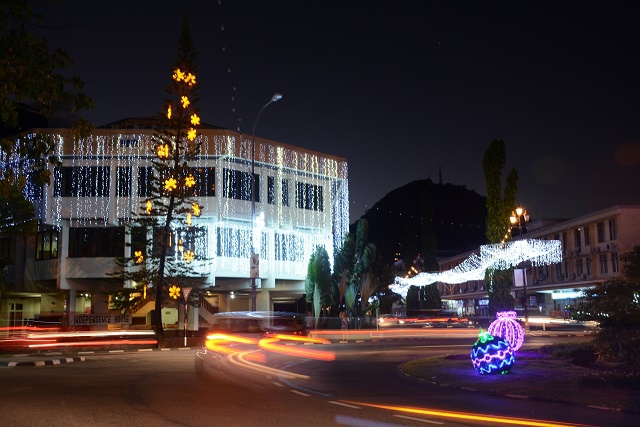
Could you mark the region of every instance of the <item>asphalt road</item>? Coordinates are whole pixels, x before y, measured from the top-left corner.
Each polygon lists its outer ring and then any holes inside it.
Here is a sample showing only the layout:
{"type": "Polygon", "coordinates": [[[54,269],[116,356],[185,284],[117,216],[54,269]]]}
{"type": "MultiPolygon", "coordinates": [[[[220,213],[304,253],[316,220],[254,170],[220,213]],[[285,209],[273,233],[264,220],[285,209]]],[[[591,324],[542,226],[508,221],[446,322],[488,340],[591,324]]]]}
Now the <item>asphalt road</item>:
{"type": "Polygon", "coordinates": [[[334,352],[337,360],[329,362],[279,355],[269,356],[269,367],[297,375],[280,375],[276,370],[265,372],[245,371],[245,380],[231,373],[226,381],[208,379],[195,373],[193,349],[142,352],[98,353],[83,356],[85,361],[38,367],[0,367],[0,426],[88,426],[154,425],[159,426],[269,426],[296,425],[312,426],[345,425],[357,426],[430,425],[466,426],[471,425],[526,425],[524,420],[550,420],[576,424],[604,426],[621,426],[640,425],[640,416],[635,415],[485,395],[477,392],[425,384],[402,375],[397,368],[400,363],[415,358],[456,351],[468,352],[468,339],[441,338],[437,339],[382,342],[336,343],[312,347],[334,352]],[[480,415],[508,417],[486,421],[473,418],[480,415]]]}

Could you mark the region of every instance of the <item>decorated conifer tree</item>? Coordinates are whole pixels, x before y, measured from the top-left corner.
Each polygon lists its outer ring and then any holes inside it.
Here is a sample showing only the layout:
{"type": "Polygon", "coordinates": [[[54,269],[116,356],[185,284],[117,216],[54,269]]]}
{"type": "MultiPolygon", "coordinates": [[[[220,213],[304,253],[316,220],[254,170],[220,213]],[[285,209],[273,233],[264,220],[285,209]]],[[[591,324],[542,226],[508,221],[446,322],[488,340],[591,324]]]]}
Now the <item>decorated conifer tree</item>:
{"type": "Polygon", "coordinates": [[[197,247],[203,248],[204,228],[191,222],[200,215],[200,206],[195,198],[210,181],[207,168],[194,166],[201,151],[202,141],[197,132],[200,120],[196,106],[197,99],[197,85],[195,59],[197,55],[190,33],[188,19],[186,15],[178,42],[178,55],[172,66],[171,80],[166,89],[165,109],[160,113],[153,139],[155,157],[144,181],[146,198],[142,202],[140,212],[127,224],[130,254],[116,261],[122,268],[113,277],[125,283],[125,288],[112,297],[112,307],[126,310],[135,299],[131,293],[147,293],[147,286],[155,297],[155,329],[162,346],[164,335],[162,320],[162,306],[168,297],[182,300],[179,284],[197,286],[202,279],[191,262],[205,258],[205,253],[198,253],[197,247]],[[130,287],[138,287],[135,291],[130,287]]]}

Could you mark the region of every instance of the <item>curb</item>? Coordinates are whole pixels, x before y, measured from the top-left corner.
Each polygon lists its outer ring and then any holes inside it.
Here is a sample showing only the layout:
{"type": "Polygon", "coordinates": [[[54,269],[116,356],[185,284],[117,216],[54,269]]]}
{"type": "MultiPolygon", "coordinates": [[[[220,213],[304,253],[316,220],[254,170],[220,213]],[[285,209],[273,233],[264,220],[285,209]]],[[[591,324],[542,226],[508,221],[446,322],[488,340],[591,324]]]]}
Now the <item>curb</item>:
{"type": "Polygon", "coordinates": [[[591,404],[581,405],[551,398],[541,398],[532,396],[512,394],[493,390],[483,390],[475,388],[454,385],[447,383],[440,383],[435,381],[417,377],[408,374],[399,367],[398,369],[401,374],[409,378],[436,386],[456,389],[480,393],[491,396],[503,397],[513,399],[538,401],[571,406],[615,412],[623,412],[632,414],[636,414],[638,412],[625,410],[624,409],[591,404]]]}
{"type": "Polygon", "coordinates": [[[0,361],[0,366],[13,367],[34,366],[50,366],[63,364],[77,362],[81,362],[85,361],[85,357],[71,357],[73,358],[54,359],[50,360],[28,361],[21,361],[17,362],[5,361],[0,361]]]}
{"type": "Polygon", "coordinates": [[[175,348],[170,348],[128,349],[111,350],[99,351],[78,351],[76,357],[63,357],[59,354],[52,354],[34,355],[30,354],[10,355],[4,355],[4,360],[0,359],[0,367],[28,367],[51,366],[70,363],[86,361],[84,355],[116,354],[123,353],[137,353],[157,351],[175,351],[199,349],[201,347],[177,347],[175,348]],[[18,361],[10,361],[11,358],[22,359],[18,361]],[[38,360],[29,361],[24,359],[33,358],[38,360]]]}

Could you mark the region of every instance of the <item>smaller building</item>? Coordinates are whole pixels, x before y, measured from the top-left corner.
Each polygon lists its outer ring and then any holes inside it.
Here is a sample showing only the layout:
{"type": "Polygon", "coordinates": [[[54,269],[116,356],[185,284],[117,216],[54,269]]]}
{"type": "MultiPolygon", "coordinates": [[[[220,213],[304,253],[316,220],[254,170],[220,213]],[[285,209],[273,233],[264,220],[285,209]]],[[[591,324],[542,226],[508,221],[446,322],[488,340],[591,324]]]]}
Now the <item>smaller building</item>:
{"type": "MultiPolygon", "coordinates": [[[[541,315],[562,318],[570,317],[581,297],[583,291],[621,274],[620,255],[633,251],[634,247],[640,244],[640,206],[632,205],[618,205],[571,219],[545,219],[530,221],[523,232],[523,239],[560,240],[563,252],[562,263],[524,269],[524,277],[513,277],[516,283],[526,280],[526,301],[524,297],[524,286],[514,286],[512,293],[515,299],[516,310],[522,313],[526,305],[530,316],[541,315]]],[[[477,280],[459,284],[437,283],[443,301],[460,315],[485,317],[489,315],[488,306],[488,296],[484,280],[477,280]]],[[[463,262],[474,253],[479,254],[479,250],[462,253],[455,256],[438,260],[440,271],[448,271],[463,262]]]]}

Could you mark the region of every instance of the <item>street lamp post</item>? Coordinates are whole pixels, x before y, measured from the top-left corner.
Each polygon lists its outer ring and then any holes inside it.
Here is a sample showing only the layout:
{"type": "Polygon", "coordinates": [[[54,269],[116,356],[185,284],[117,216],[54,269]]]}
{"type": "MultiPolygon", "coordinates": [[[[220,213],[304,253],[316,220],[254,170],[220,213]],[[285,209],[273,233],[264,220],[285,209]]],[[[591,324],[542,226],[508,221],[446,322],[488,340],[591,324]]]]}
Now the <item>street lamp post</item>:
{"type": "MultiPolygon", "coordinates": [[[[519,239],[522,240],[523,234],[522,230],[526,224],[529,220],[529,216],[525,209],[519,206],[511,213],[510,220],[511,224],[518,227],[519,231],[519,239]]],[[[525,331],[529,331],[528,303],[527,300],[527,288],[526,273],[523,273],[524,304],[525,327],[525,331]]]]}
{"type": "MultiPolygon", "coordinates": [[[[255,130],[260,117],[265,108],[272,103],[278,101],[284,96],[280,93],[275,93],[267,103],[261,108],[254,122],[252,135],[251,180],[251,206],[252,234],[256,232],[256,225],[255,204],[256,196],[255,167],[255,130]]],[[[252,237],[251,248],[252,246],[250,264],[251,288],[251,311],[256,311],[256,279],[259,275],[259,258],[257,259],[256,255],[259,254],[259,248],[256,248],[256,239],[252,237]]]]}

